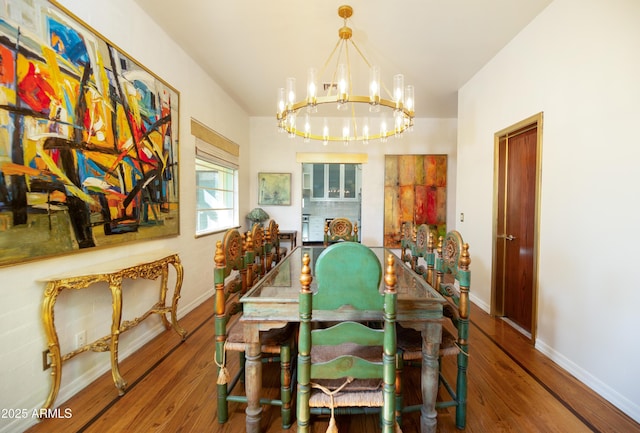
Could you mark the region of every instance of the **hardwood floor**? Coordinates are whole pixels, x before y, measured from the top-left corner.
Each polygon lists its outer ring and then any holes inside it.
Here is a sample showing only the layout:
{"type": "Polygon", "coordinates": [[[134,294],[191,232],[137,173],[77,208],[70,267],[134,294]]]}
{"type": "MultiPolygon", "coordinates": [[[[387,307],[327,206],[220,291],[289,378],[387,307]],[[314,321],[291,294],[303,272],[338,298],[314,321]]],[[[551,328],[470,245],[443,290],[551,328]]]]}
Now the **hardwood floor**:
{"type": "MultiPolygon", "coordinates": [[[[173,331],[167,331],[121,362],[121,372],[129,384],[127,393],[119,398],[109,372],[59,407],[71,409],[73,416],[68,419],[45,419],[29,429],[28,433],[77,432],[136,432],[208,432],[223,433],[244,431],[244,405],[230,403],[230,421],[222,426],[216,421],[216,369],[213,359],[213,300],[210,299],[179,321],[190,332],[184,344],[173,331]]],[[[491,317],[477,307],[472,306],[470,335],[469,398],[466,433],[519,432],[613,432],[640,432],[640,426],[533,348],[524,337],[502,321],[491,317]]],[[[374,432],[379,431],[376,415],[338,417],[338,426],[341,432],[374,432]]],[[[295,425],[289,430],[281,430],[279,408],[266,406],[263,412],[263,432],[268,433],[295,432],[295,425]]],[[[270,396],[277,396],[278,365],[265,365],[263,376],[270,396]]],[[[438,412],[438,433],[456,432],[452,408],[438,412]]],[[[404,433],[419,432],[419,412],[404,416],[402,427],[404,433]]],[[[405,384],[419,384],[418,369],[407,367],[405,384]]],[[[314,418],[313,433],[325,433],[328,424],[327,420],[314,418]]],[[[417,387],[406,386],[413,391],[404,397],[409,403],[416,400],[417,387]]],[[[445,360],[442,368],[449,371],[456,369],[453,360],[445,360]]],[[[229,363],[230,371],[237,369],[236,356],[229,363]]]]}

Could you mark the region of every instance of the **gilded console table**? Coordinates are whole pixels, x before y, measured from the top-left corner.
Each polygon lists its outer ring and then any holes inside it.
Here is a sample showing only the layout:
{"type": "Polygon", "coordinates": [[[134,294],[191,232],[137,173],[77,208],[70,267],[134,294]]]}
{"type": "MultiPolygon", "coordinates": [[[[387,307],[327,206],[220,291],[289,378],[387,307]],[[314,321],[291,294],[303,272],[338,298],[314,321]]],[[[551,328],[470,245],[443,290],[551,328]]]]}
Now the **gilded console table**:
{"type": "Polygon", "coordinates": [[[48,358],[51,369],[52,382],[49,395],[43,407],[45,410],[51,408],[58,394],[61,380],[62,363],[85,351],[105,352],[110,350],[112,377],[120,395],[124,394],[127,384],[120,374],[118,362],[118,351],[119,335],[137,325],[152,314],[159,314],[166,329],[173,328],[185,340],[187,332],[178,323],[176,314],[183,278],[183,268],[178,254],[165,250],[156,251],[103,263],[95,264],[74,273],[68,273],[40,279],[47,283],[42,308],[42,317],[48,342],[48,358]],[[60,354],[60,347],[54,319],[54,308],[58,295],[63,291],[69,289],[85,289],[98,282],[107,282],[112,295],[112,321],[110,334],[64,355],[60,354]],[[122,283],[125,278],[135,279],[140,278],[154,280],[161,276],[159,301],[140,317],[122,322],[122,283]],[[174,266],[176,273],[176,282],[171,305],[166,305],[166,301],[169,265],[174,266]],[[166,317],[170,313],[170,322],[166,317]]]}

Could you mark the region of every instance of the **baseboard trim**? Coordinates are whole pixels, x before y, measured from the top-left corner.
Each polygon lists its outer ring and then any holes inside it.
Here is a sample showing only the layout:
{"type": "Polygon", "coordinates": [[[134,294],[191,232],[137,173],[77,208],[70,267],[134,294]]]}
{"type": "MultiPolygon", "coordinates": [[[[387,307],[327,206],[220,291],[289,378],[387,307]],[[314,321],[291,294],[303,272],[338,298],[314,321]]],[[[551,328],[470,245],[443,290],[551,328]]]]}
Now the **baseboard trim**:
{"type": "Polygon", "coordinates": [[[614,390],[596,377],[558,352],[539,338],[535,342],[535,348],[575,377],[599,395],[635,421],[640,423],[640,406],[614,390]]]}

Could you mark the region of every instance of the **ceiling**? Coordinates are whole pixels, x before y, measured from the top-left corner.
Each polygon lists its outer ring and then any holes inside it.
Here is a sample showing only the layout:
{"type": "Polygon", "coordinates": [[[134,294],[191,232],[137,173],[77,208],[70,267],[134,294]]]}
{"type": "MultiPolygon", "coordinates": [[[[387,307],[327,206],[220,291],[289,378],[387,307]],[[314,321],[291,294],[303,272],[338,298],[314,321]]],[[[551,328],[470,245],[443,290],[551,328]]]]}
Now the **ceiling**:
{"type": "MultiPolygon", "coordinates": [[[[353,40],[370,62],[381,67],[382,82],[390,89],[393,74],[404,73],[406,83],[415,85],[416,117],[457,118],[457,91],[521,30],[553,0],[352,0],[348,3],[344,0],[180,0],[134,0],[145,11],[251,116],[275,116],[277,89],[285,86],[286,77],[296,77],[298,97],[305,94],[307,69],[312,66],[321,70],[338,41],[338,29],[344,25],[337,12],[339,6],[346,3],[353,7],[354,12],[348,23],[353,31],[353,40]]],[[[353,81],[368,81],[368,73],[357,75],[357,66],[353,66],[353,81]]],[[[351,64],[359,60],[355,51],[350,51],[351,64]]]]}

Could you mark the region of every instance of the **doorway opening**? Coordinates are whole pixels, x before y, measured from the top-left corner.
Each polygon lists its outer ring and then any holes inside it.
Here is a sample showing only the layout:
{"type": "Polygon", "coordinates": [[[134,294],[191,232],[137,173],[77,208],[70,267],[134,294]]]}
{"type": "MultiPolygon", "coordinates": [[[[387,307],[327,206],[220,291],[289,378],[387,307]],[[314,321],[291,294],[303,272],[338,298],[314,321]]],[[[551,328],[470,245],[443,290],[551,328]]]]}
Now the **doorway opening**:
{"type": "Polygon", "coordinates": [[[361,230],[362,169],[362,165],[357,163],[321,163],[302,163],[302,239],[303,245],[323,244],[324,238],[324,228],[332,219],[340,217],[347,218],[361,230]]]}
{"type": "Polygon", "coordinates": [[[539,219],[540,211],[542,127],[543,114],[539,113],[494,134],[494,201],[492,295],[492,311],[495,316],[503,317],[506,322],[522,333],[534,343],[536,335],[537,313],[539,219]]]}

